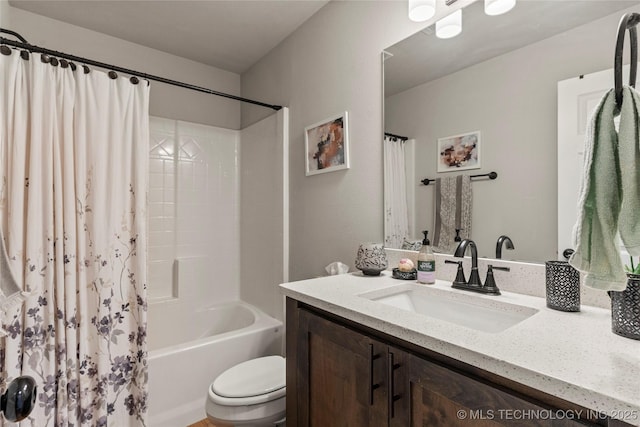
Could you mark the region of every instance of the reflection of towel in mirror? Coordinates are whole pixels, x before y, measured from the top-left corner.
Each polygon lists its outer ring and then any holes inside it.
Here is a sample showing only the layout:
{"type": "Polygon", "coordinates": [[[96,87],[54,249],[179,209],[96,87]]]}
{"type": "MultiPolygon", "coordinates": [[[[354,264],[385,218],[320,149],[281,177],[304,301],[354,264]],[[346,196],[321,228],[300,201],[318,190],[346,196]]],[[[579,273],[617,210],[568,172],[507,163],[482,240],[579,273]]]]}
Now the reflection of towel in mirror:
{"type": "Polygon", "coordinates": [[[4,243],[4,239],[0,229],[0,314],[0,337],[7,335],[4,329],[5,323],[5,318],[9,311],[23,302],[25,294],[22,293],[10,269],[8,257],[4,243]]]}
{"type": "Polygon", "coordinates": [[[433,239],[433,246],[436,251],[447,253],[452,253],[458,243],[454,241],[456,234],[455,229],[461,229],[460,236],[463,240],[471,235],[472,203],[472,198],[471,181],[469,175],[460,175],[455,177],[440,178],[436,179],[435,198],[435,221],[433,239]]]}
{"type": "Polygon", "coordinates": [[[575,251],[569,262],[575,268],[586,273],[585,285],[598,289],[619,291],[626,289],[626,278],[615,236],[618,230],[629,253],[633,255],[640,255],[640,225],[636,219],[640,208],[640,171],[640,159],[638,129],[640,97],[636,91],[625,85],[623,92],[619,129],[616,134],[614,118],[618,113],[615,98],[615,91],[611,90],[603,97],[594,111],[589,123],[585,143],[584,167],[578,203],[578,217],[573,232],[575,251]]]}

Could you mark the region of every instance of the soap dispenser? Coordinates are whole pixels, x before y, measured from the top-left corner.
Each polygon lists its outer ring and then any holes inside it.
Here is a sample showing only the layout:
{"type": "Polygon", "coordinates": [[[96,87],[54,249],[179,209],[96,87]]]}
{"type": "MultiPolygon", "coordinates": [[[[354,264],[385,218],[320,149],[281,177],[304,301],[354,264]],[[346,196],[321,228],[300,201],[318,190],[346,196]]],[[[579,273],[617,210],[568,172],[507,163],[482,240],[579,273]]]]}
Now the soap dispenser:
{"type": "Polygon", "coordinates": [[[424,237],[421,248],[418,254],[417,261],[417,282],[424,284],[434,284],[436,279],[435,276],[435,256],[434,254],[428,238],[428,231],[423,231],[424,237]]]}

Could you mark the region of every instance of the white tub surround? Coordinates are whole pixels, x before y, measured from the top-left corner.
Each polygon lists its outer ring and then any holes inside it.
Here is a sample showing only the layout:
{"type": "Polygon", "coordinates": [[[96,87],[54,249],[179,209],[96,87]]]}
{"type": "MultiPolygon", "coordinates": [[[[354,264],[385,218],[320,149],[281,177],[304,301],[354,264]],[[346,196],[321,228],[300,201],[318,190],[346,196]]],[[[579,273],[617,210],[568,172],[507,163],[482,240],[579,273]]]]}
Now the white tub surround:
{"type": "MultiPolygon", "coordinates": [[[[380,277],[367,277],[357,273],[306,280],[281,285],[282,293],[286,296],[395,337],[587,408],[592,409],[634,425],[640,424],[640,343],[611,333],[610,310],[583,305],[580,313],[567,313],[548,309],[544,298],[503,291],[501,296],[474,295],[478,298],[489,299],[536,309],[538,313],[502,332],[486,333],[390,306],[364,298],[358,295],[380,289],[402,286],[412,282],[393,279],[390,271],[384,271],[380,277]]],[[[424,285],[456,295],[469,296],[469,292],[452,289],[450,283],[438,279],[435,285],[424,285]]],[[[535,285],[545,288],[544,281],[535,285]]]]}
{"type": "Polygon", "coordinates": [[[176,334],[177,341],[171,342],[161,336],[149,339],[150,348],[148,362],[149,384],[149,425],[156,427],[172,427],[189,425],[206,417],[205,407],[207,392],[211,383],[225,370],[241,362],[268,355],[280,353],[283,331],[282,322],[270,317],[260,310],[241,301],[236,301],[198,310],[187,339],[182,341],[176,334]]]}

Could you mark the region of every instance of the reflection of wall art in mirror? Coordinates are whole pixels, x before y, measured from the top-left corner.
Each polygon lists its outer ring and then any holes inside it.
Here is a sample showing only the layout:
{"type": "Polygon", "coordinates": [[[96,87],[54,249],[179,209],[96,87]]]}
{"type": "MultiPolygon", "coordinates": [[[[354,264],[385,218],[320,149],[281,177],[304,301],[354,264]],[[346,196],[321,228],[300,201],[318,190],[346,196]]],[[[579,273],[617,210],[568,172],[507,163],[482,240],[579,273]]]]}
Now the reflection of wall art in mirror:
{"type": "Polygon", "coordinates": [[[438,159],[437,172],[447,172],[474,169],[478,169],[481,167],[480,162],[480,147],[481,143],[480,130],[468,133],[439,138],[437,146],[438,152],[438,159]]]}
{"type": "Polygon", "coordinates": [[[329,118],[309,126],[305,128],[306,175],[311,175],[345,169],[349,169],[347,112],[329,118]]]}

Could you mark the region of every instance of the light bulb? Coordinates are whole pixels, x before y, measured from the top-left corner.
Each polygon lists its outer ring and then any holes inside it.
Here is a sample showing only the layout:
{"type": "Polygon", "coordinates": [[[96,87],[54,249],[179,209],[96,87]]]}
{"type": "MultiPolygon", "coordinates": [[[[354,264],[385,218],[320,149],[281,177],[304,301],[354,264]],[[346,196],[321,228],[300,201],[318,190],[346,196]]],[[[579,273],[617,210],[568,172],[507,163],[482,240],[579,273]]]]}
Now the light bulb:
{"type": "Polygon", "coordinates": [[[462,10],[458,8],[458,10],[436,22],[436,35],[438,38],[445,39],[454,37],[461,33],[462,29],[462,10]]]}
{"type": "Polygon", "coordinates": [[[516,4],[516,0],[485,0],[484,7],[485,13],[488,15],[499,15],[507,12],[513,8],[516,4]]]}
{"type": "Polygon", "coordinates": [[[409,10],[408,15],[411,20],[415,22],[421,22],[425,21],[429,19],[435,15],[436,7],[436,0],[409,0],[409,10]]]}

